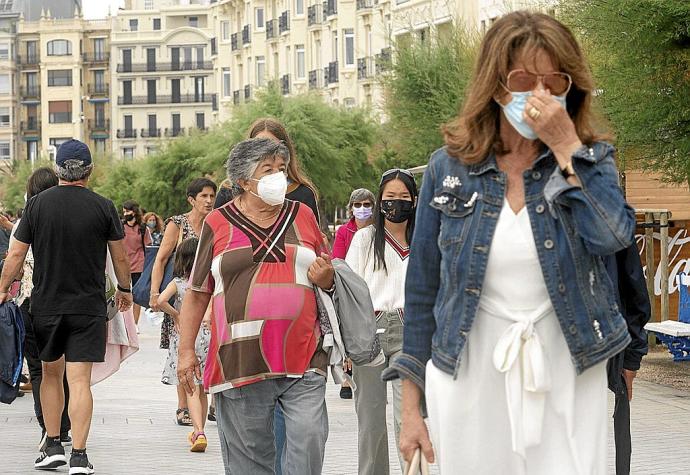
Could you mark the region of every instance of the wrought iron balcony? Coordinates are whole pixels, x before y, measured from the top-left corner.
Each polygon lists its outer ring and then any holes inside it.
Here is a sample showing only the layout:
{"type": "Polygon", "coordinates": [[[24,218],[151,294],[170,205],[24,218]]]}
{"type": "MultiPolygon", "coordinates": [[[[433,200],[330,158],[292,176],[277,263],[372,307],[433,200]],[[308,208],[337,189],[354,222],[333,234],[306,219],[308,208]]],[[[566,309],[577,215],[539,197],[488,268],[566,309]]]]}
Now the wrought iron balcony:
{"type": "Polygon", "coordinates": [[[33,55],[27,55],[25,56],[17,55],[16,61],[18,66],[22,69],[34,68],[38,68],[40,61],[40,57],[37,53],[33,55]]]}
{"type": "Polygon", "coordinates": [[[238,33],[235,33],[231,34],[231,50],[234,51],[238,51],[239,49],[239,45],[238,38],[239,34],[238,33]]]}
{"type": "Polygon", "coordinates": [[[279,18],[279,33],[282,34],[289,31],[290,30],[289,17],[289,13],[288,11],[284,11],[279,18]]]}
{"type": "Polygon", "coordinates": [[[29,135],[34,135],[40,133],[41,129],[41,121],[34,118],[30,118],[26,121],[22,121],[20,124],[20,129],[22,134],[29,135]]]}
{"type": "Polygon", "coordinates": [[[276,19],[271,19],[273,20],[268,20],[266,23],[266,36],[267,40],[276,39],[277,39],[278,35],[277,32],[277,28],[278,20],[276,19]]]}
{"type": "Polygon", "coordinates": [[[251,100],[252,94],[252,89],[251,85],[246,85],[244,88],[244,96],[245,102],[251,100]]]}
{"type": "Polygon", "coordinates": [[[130,96],[132,97],[122,96],[118,96],[118,105],[138,105],[155,104],[196,103],[212,103],[213,99],[211,94],[195,94],[168,95],[162,95],[150,96],[146,95],[142,96],[130,96]]]}
{"type": "Polygon", "coordinates": [[[324,9],[322,5],[313,5],[308,7],[307,15],[308,19],[308,27],[319,26],[323,23],[323,17],[324,9]]]}
{"type": "Polygon", "coordinates": [[[137,133],[136,129],[118,129],[116,133],[117,138],[122,139],[133,139],[137,137],[137,133]]]}
{"type": "Polygon", "coordinates": [[[242,31],[242,43],[243,45],[247,45],[251,43],[250,25],[245,25],[242,31]]]}
{"type": "Polygon", "coordinates": [[[219,110],[218,103],[218,95],[214,93],[211,97],[212,109],[212,111],[217,111],[219,110]]]}
{"type": "Polygon", "coordinates": [[[241,91],[239,90],[235,90],[237,91],[233,91],[233,104],[235,105],[239,105],[241,102],[241,91]]]}
{"type": "Polygon", "coordinates": [[[91,52],[89,53],[83,53],[82,57],[83,63],[105,63],[109,62],[110,58],[110,52],[91,52]]]}
{"type": "Polygon", "coordinates": [[[363,58],[358,58],[357,63],[358,80],[363,80],[373,78],[375,75],[375,61],[373,57],[367,57],[363,58]]]}
{"type": "Polygon", "coordinates": [[[338,69],[338,63],[337,61],[335,62],[331,62],[326,69],[327,69],[327,75],[326,84],[332,84],[337,83],[339,82],[338,69]]]}
{"type": "Polygon", "coordinates": [[[281,77],[281,91],[283,95],[287,95],[290,94],[290,76],[291,75],[287,74],[281,77]]]}
{"type": "Polygon", "coordinates": [[[315,89],[319,89],[323,87],[324,83],[324,75],[320,69],[316,70],[309,71],[309,77],[308,81],[310,90],[315,89]]]}
{"type": "Polygon", "coordinates": [[[186,129],[182,128],[165,128],[165,132],[164,133],[166,137],[176,137],[184,135],[186,129]]]}
{"type": "Polygon", "coordinates": [[[92,119],[88,119],[88,128],[93,131],[110,131],[110,119],[102,119],[98,120],[92,119]]]}
{"type": "Polygon", "coordinates": [[[213,70],[213,62],[209,60],[210,61],[190,61],[174,62],[136,63],[132,64],[122,63],[117,65],[117,72],[132,72],[136,73],[141,72],[160,72],[183,71],[206,70],[213,70]]]}
{"type": "Polygon", "coordinates": [[[159,128],[142,128],[140,133],[140,137],[145,138],[152,138],[161,137],[161,129],[159,128]]]}
{"type": "Polygon", "coordinates": [[[40,86],[36,85],[31,86],[20,86],[20,96],[22,100],[32,99],[36,99],[36,100],[40,99],[40,86]]]}
{"type": "Polygon", "coordinates": [[[392,54],[390,48],[383,48],[379,54],[375,55],[375,67],[377,75],[384,72],[389,70],[392,59],[392,54]]]}
{"type": "Polygon", "coordinates": [[[378,4],[378,0],[357,0],[356,4],[356,8],[358,11],[371,9],[373,6],[378,4]]]}
{"type": "Polygon", "coordinates": [[[336,15],[337,13],[337,0],[327,0],[323,2],[323,18],[325,19],[330,16],[336,15]]]}
{"type": "Polygon", "coordinates": [[[87,86],[87,91],[89,95],[94,96],[109,95],[109,83],[89,83],[87,86]]]}

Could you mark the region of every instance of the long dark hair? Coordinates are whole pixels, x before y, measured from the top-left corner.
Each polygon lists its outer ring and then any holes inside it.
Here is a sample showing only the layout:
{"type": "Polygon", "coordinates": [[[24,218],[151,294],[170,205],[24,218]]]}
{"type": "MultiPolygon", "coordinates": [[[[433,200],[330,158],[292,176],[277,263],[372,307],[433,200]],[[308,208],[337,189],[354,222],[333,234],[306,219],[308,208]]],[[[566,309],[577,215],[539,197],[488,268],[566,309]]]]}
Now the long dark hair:
{"type": "MultiPolygon", "coordinates": [[[[387,266],[385,260],[385,217],[380,208],[384,189],[388,182],[398,179],[404,184],[411,196],[413,203],[417,200],[418,193],[416,184],[411,174],[401,170],[390,170],[383,174],[380,184],[374,211],[374,221],[375,231],[373,243],[375,260],[374,265],[375,270],[383,268],[387,274],[387,266]]],[[[408,245],[410,244],[415,224],[415,214],[413,213],[406,225],[406,238],[408,245]]]]}
{"type": "Polygon", "coordinates": [[[59,181],[55,171],[47,167],[42,167],[35,170],[28,179],[26,187],[27,201],[34,196],[41,192],[58,185],[59,181]]]}
{"type": "Polygon", "coordinates": [[[175,253],[175,258],[173,270],[174,277],[187,278],[191,275],[191,273],[199,240],[196,238],[188,238],[181,242],[175,253]]]}
{"type": "Polygon", "coordinates": [[[133,212],[135,217],[135,224],[142,226],[142,213],[141,209],[139,205],[136,201],[132,200],[128,200],[123,203],[122,208],[133,212]]]}

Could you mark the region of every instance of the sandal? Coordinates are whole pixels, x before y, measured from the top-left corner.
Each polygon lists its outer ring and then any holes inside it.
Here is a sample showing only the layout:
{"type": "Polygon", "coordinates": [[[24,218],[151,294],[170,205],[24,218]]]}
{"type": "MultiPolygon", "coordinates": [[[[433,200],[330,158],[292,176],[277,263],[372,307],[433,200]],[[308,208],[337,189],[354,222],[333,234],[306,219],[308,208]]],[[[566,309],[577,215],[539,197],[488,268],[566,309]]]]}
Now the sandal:
{"type": "Polygon", "coordinates": [[[181,408],[176,411],[176,420],[178,425],[185,426],[192,426],[192,422],[189,414],[189,410],[186,408],[181,408]]]}
{"type": "Polygon", "coordinates": [[[193,431],[189,434],[188,439],[191,445],[190,450],[192,452],[205,452],[207,445],[207,440],[204,432],[195,432],[193,431]]]}

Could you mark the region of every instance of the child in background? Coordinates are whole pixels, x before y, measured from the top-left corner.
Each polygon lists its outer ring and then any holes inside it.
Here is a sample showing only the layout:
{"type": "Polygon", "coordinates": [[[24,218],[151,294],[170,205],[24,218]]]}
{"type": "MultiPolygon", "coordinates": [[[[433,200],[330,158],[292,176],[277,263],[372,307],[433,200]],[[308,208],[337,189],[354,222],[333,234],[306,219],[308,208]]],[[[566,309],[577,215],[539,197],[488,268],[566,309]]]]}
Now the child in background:
{"type": "MultiPolygon", "coordinates": [[[[162,311],[172,316],[174,323],[174,330],[170,341],[169,352],[163,372],[162,383],[172,385],[179,385],[177,373],[180,320],[180,310],[187,287],[193,264],[198,243],[198,239],[190,238],[180,243],[175,254],[174,271],[174,278],[161,294],[158,299],[158,303],[162,311]],[[169,304],[169,300],[174,297],[174,307],[169,304]]],[[[207,446],[207,441],[204,430],[208,407],[208,400],[202,386],[202,380],[196,380],[197,387],[193,396],[187,398],[193,427],[193,431],[188,436],[192,452],[204,452],[207,446]]],[[[209,320],[205,317],[196,340],[195,352],[201,363],[202,375],[208,353],[210,334],[209,320]]]]}

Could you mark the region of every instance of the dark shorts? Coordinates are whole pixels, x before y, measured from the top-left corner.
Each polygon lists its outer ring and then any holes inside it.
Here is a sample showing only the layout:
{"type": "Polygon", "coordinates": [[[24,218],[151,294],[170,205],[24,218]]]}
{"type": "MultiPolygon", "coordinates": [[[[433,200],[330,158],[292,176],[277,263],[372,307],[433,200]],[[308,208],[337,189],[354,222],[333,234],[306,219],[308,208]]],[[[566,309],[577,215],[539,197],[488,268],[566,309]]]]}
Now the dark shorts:
{"type": "Polygon", "coordinates": [[[137,272],[135,273],[131,273],[131,277],[132,287],[137,283],[140,278],[142,273],[141,272],[137,272]]]}
{"type": "Polygon", "coordinates": [[[33,316],[33,322],[34,332],[38,347],[40,360],[46,362],[56,361],[64,355],[67,362],[104,362],[107,337],[107,322],[105,317],[85,315],[66,314],[68,315],[33,316]]]}

